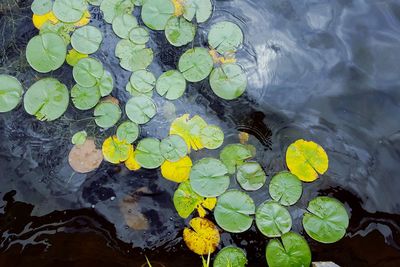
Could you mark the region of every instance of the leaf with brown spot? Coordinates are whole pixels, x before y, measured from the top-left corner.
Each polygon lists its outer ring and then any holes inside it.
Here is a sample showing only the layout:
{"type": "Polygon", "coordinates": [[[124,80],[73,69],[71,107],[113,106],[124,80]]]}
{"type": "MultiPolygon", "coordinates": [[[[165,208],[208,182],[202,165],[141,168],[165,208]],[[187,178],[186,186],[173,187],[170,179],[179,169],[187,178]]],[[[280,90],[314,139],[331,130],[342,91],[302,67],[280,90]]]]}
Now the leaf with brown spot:
{"type": "Polygon", "coordinates": [[[188,228],[185,228],[183,234],[183,238],[188,248],[197,254],[202,255],[210,254],[214,252],[220,241],[220,235],[218,230],[214,223],[207,219],[198,217],[192,219],[189,223],[192,229],[188,228]]]}

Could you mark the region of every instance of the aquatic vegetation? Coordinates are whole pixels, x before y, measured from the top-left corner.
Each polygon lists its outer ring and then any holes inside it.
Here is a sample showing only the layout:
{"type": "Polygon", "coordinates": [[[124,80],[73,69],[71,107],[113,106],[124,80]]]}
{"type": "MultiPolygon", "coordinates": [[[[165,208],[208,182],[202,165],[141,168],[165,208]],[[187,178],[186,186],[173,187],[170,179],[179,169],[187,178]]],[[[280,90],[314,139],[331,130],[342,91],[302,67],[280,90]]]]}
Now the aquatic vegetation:
{"type": "Polygon", "coordinates": [[[241,144],[230,144],[226,146],[223,149],[220,154],[220,158],[227,168],[229,173],[232,174],[236,173],[236,168],[244,163],[244,161],[253,157],[252,151],[250,150],[248,146],[241,144]]]}
{"type": "Polygon", "coordinates": [[[113,137],[108,137],[103,143],[102,148],[102,152],[104,156],[105,160],[106,160],[111,163],[117,164],[125,161],[129,158],[131,150],[132,145],[131,145],[123,140],[119,140],[116,136],[111,136],[113,137]]]}
{"type": "Polygon", "coordinates": [[[71,39],[71,44],[73,48],[77,51],[82,54],[92,54],[96,52],[99,48],[101,44],[103,39],[102,34],[99,29],[93,26],[87,25],[89,26],[85,26],[78,29],[72,34],[71,39]]]}
{"type": "Polygon", "coordinates": [[[23,88],[20,82],[15,78],[11,76],[7,75],[0,75],[0,113],[3,112],[8,112],[12,110],[17,107],[21,100],[23,92],[23,88]]]}
{"type": "Polygon", "coordinates": [[[165,159],[169,161],[174,162],[178,161],[187,155],[188,151],[188,149],[187,145],[183,139],[183,138],[178,135],[170,135],[162,140],[160,144],[160,149],[162,154],[165,159]]]}
{"type": "Polygon", "coordinates": [[[179,160],[174,162],[167,160],[164,161],[161,166],[161,173],[164,178],[171,181],[179,183],[183,182],[189,179],[189,177],[191,170],[193,164],[189,156],[185,156],[180,159],[179,160]]]}
{"type": "Polygon", "coordinates": [[[216,249],[219,243],[220,239],[220,235],[218,230],[216,226],[210,220],[203,218],[197,217],[190,220],[189,224],[191,228],[185,228],[183,232],[183,238],[188,248],[197,254],[201,255],[205,255],[213,253],[216,249]]]}
{"type": "Polygon", "coordinates": [[[107,129],[113,126],[118,122],[121,117],[121,111],[120,107],[116,104],[112,102],[107,101],[103,101],[96,106],[94,110],[94,115],[96,124],[100,127],[107,129]]]}
{"type": "Polygon", "coordinates": [[[74,134],[71,140],[72,144],[76,145],[80,145],[84,144],[87,138],[87,132],[83,130],[84,131],[80,131],[74,134]]]}
{"type": "Polygon", "coordinates": [[[139,136],[140,130],[139,126],[135,123],[131,121],[125,121],[118,126],[116,133],[117,138],[120,140],[126,141],[126,142],[131,144],[135,141],[136,141],[139,136]]]}
{"type": "Polygon", "coordinates": [[[247,260],[245,252],[241,249],[236,247],[232,247],[230,246],[224,248],[219,251],[214,261],[214,267],[245,267],[247,264],[247,260]]]}
{"type": "Polygon", "coordinates": [[[199,47],[195,47],[186,51],[180,58],[178,66],[179,70],[183,75],[187,81],[192,82],[198,82],[204,80],[210,73],[213,67],[213,61],[207,49],[199,47]]]}
{"type": "Polygon", "coordinates": [[[278,203],[271,201],[266,201],[257,208],[256,213],[256,224],[261,233],[268,237],[278,237],[285,233],[289,232],[292,226],[292,220],[290,214],[287,209],[278,203]]]}
{"type": "Polygon", "coordinates": [[[79,61],[80,60],[84,58],[87,58],[88,56],[89,55],[80,53],[74,49],[70,49],[67,54],[66,58],[66,62],[71,66],[74,67],[79,61]]]}
{"type": "Polygon", "coordinates": [[[179,71],[175,70],[171,70],[164,72],[157,80],[156,86],[156,90],[159,95],[164,97],[169,100],[173,100],[177,99],[183,95],[186,89],[186,81],[184,77],[179,71]]]}
{"type": "Polygon", "coordinates": [[[93,139],[87,139],[81,144],[75,144],[71,150],[69,154],[68,159],[69,164],[74,171],[80,173],[87,173],[93,171],[99,167],[103,160],[103,154],[101,150],[97,149],[93,139]]]}
{"type": "Polygon", "coordinates": [[[259,189],[265,184],[266,180],[266,175],[262,168],[260,164],[256,162],[245,162],[245,163],[239,166],[238,168],[236,177],[238,182],[243,189],[249,191],[254,191],[259,189]]]}
{"type": "Polygon", "coordinates": [[[274,200],[285,206],[289,206],[295,204],[300,198],[302,194],[302,184],[300,180],[296,176],[291,173],[286,171],[282,171],[274,176],[272,178],[269,185],[269,192],[273,200],[274,200]]]}
{"type": "Polygon", "coordinates": [[[156,105],[152,99],[146,96],[142,95],[142,96],[133,97],[126,103],[125,110],[127,115],[130,120],[138,124],[144,124],[148,122],[156,115],[157,109],[156,105]]]}

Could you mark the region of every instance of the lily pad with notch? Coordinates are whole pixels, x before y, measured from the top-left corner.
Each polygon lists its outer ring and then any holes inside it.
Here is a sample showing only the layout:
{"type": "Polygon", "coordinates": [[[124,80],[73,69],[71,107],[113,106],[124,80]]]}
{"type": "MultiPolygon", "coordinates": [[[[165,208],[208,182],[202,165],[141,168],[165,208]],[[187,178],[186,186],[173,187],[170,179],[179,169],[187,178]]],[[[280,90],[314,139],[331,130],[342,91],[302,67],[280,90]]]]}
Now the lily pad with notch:
{"type": "Polygon", "coordinates": [[[133,1],[129,0],[103,0],[101,4],[100,5],[100,9],[103,13],[104,20],[108,23],[112,23],[115,18],[124,14],[131,14],[134,8],[134,6],[133,1]]]}
{"type": "Polygon", "coordinates": [[[127,160],[129,156],[129,154],[132,148],[132,146],[123,140],[119,140],[116,136],[109,136],[103,143],[102,148],[102,152],[104,156],[104,159],[109,162],[114,164],[118,164],[127,160]]]}
{"type": "Polygon", "coordinates": [[[226,146],[225,146],[221,152],[220,154],[220,158],[221,160],[225,165],[227,167],[230,174],[234,174],[236,171],[237,166],[239,166],[243,164],[245,160],[247,160],[253,157],[253,154],[251,150],[246,145],[240,144],[230,144],[226,146]]]}
{"type": "Polygon", "coordinates": [[[111,127],[115,125],[119,120],[121,117],[121,110],[119,106],[117,104],[110,102],[106,101],[108,102],[102,102],[97,105],[94,110],[95,121],[98,126],[106,129],[111,127]]]}
{"type": "Polygon", "coordinates": [[[152,98],[153,94],[153,90],[149,91],[150,92],[143,93],[138,91],[134,88],[133,87],[130,82],[128,82],[125,87],[126,91],[130,93],[132,95],[130,96],[136,97],[141,96],[145,96],[149,98],[152,98]]]}
{"type": "Polygon", "coordinates": [[[216,50],[223,55],[226,53],[236,52],[239,46],[240,47],[243,42],[243,33],[239,26],[234,23],[227,21],[223,21],[217,23],[212,26],[210,31],[208,35],[208,42],[211,47],[216,50]]]}
{"type": "Polygon", "coordinates": [[[193,24],[182,17],[178,17],[172,16],[167,22],[165,29],[165,35],[170,44],[175,45],[173,46],[179,47],[187,44],[193,41],[194,37],[196,33],[196,28],[193,24]]]}
{"type": "Polygon", "coordinates": [[[224,140],[224,134],[220,127],[213,125],[207,125],[209,126],[205,127],[201,130],[200,138],[201,142],[205,148],[210,149],[215,149],[219,148],[222,144],[224,140]]]}
{"type": "Polygon", "coordinates": [[[161,152],[165,159],[169,161],[173,162],[177,161],[187,155],[188,151],[188,148],[186,143],[183,138],[178,135],[170,135],[162,140],[160,146],[160,148],[161,152]]]}
{"type": "Polygon", "coordinates": [[[184,77],[179,71],[175,70],[171,70],[164,72],[158,79],[156,85],[156,89],[158,94],[165,97],[166,99],[171,100],[175,100],[182,96],[186,89],[186,81],[184,77]]]}
{"type": "Polygon", "coordinates": [[[248,262],[246,257],[246,253],[241,249],[236,247],[230,246],[228,246],[219,251],[214,261],[213,266],[214,267],[244,267],[246,266],[248,262]]]}
{"type": "Polygon", "coordinates": [[[138,144],[136,148],[135,160],[139,163],[139,165],[147,169],[155,169],[161,166],[165,159],[164,158],[161,153],[160,148],[160,142],[158,139],[154,138],[143,138],[138,144]]]}
{"type": "Polygon", "coordinates": [[[199,47],[195,47],[186,51],[180,58],[178,65],[179,70],[183,75],[187,81],[194,82],[198,82],[204,80],[210,73],[213,67],[213,60],[207,49],[199,47]]]}
{"type": "Polygon", "coordinates": [[[156,79],[153,74],[150,71],[146,70],[139,70],[134,72],[133,72],[130,78],[130,82],[133,88],[137,91],[142,93],[146,93],[152,91],[156,83],[156,79]]]}
{"type": "Polygon", "coordinates": [[[207,123],[200,116],[196,115],[191,118],[189,114],[185,114],[180,117],[176,118],[171,124],[170,129],[170,134],[176,134],[182,137],[185,141],[188,147],[189,151],[193,148],[194,150],[198,150],[204,148],[202,144],[200,139],[201,131],[203,128],[207,127],[207,123]]]}
{"type": "Polygon", "coordinates": [[[175,9],[173,4],[171,0],[146,0],[143,4],[141,12],[141,16],[144,23],[147,27],[153,30],[164,30],[166,26],[168,20],[174,13],[175,9]]]}
{"type": "Polygon", "coordinates": [[[136,18],[131,14],[125,13],[122,14],[117,16],[113,19],[112,24],[112,28],[115,34],[119,37],[123,39],[125,39],[129,38],[129,34],[131,30],[139,26],[136,18]]]}
{"type": "Polygon", "coordinates": [[[141,27],[134,27],[129,33],[129,40],[132,42],[136,44],[146,44],[149,40],[149,34],[147,30],[145,28],[141,27]]]}
{"type": "Polygon", "coordinates": [[[131,121],[126,121],[124,122],[118,126],[117,130],[116,135],[119,140],[125,140],[126,142],[131,144],[132,143],[137,140],[138,136],[139,136],[140,130],[139,126],[135,123],[131,121]]]}
{"type": "Polygon", "coordinates": [[[88,7],[86,0],[55,0],[53,6],[53,10],[54,14],[59,20],[67,23],[71,23],[79,21],[83,16],[88,7]]]}
{"type": "Polygon", "coordinates": [[[148,122],[156,115],[156,111],[157,111],[156,105],[152,99],[146,96],[142,95],[142,96],[133,97],[126,103],[125,110],[127,115],[130,120],[138,124],[144,124],[148,122]]]}
{"type": "Polygon", "coordinates": [[[53,7],[53,1],[51,0],[34,0],[31,5],[31,9],[33,13],[39,15],[43,15],[51,11],[53,7]]]}
{"type": "Polygon", "coordinates": [[[150,48],[144,48],[142,49],[138,49],[129,51],[126,55],[126,57],[121,58],[120,61],[120,66],[126,70],[133,72],[138,70],[142,70],[145,69],[152,63],[154,55],[153,54],[153,50],[150,48]]]}
{"type": "Polygon", "coordinates": [[[74,49],[79,52],[83,54],[91,54],[96,52],[99,48],[101,43],[102,43],[103,37],[101,31],[97,28],[93,26],[88,25],[77,29],[72,35],[71,40],[71,44],[74,49]]]}
{"type": "Polygon", "coordinates": [[[0,74],[0,113],[4,112],[8,112],[16,108],[21,101],[22,96],[23,92],[23,88],[21,84],[15,77],[8,75],[0,74]]]}
{"type": "Polygon", "coordinates": [[[230,64],[223,64],[219,67],[215,68],[211,73],[210,78],[210,84],[211,88],[215,94],[219,97],[227,100],[231,100],[235,99],[239,97],[243,94],[246,89],[247,85],[247,77],[242,68],[238,65],[229,63],[230,64]]]}
{"type": "Polygon", "coordinates": [[[96,85],[98,81],[98,80],[102,78],[104,74],[104,69],[102,63],[96,59],[88,57],[89,58],[84,58],[79,61],[73,68],[73,76],[77,84],[78,84],[84,87],[92,87],[96,85]]]}
{"type": "Polygon", "coordinates": [[[193,21],[191,20],[195,19],[197,23],[202,23],[208,20],[211,16],[213,7],[212,6],[211,0],[186,0],[184,3],[184,11],[183,16],[189,21],[193,21]]]}
{"type": "Polygon", "coordinates": [[[287,209],[278,203],[273,201],[266,201],[260,205],[257,209],[256,214],[256,223],[257,227],[263,235],[271,238],[274,237],[278,237],[285,233],[289,232],[292,226],[292,220],[290,214],[287,209]]]}
{"type": "Polygon", "coordinates": [[[237,167],[237,173],[236,177],[238,182],[243,189],[249,191],[254,191],[259,189],[265,184],[266,180],[266,175],[260,164],[256,162],[246,162],[243,164],[237,167]]]}
{"type": "Polygon", "coordinates": [[[96,106],[98,103],[101,97],[99,90],[97,87],[83,87],[78,84],[75,84],[71,90],[71,95],[72,101],[75,107],[80,110],[88,110],[96,106]]]}
{"type": "Polygon", "coordinates": [[[295,175],[291,173],[286,171],[282,171],[274,176],[273,177],[269,185],[269,192],[272,198],[276,201],[285,206],[289,206],[295,204],[300,198],[302,194],[302,183],[295,175]]]}
{"type": "Polygon", "coordinates": [[[72,144],[76,145],[80,145],[84,144],[87,138],[87,132],[83,130],[78,132],[73,135],[71,140],[72,144]]]}

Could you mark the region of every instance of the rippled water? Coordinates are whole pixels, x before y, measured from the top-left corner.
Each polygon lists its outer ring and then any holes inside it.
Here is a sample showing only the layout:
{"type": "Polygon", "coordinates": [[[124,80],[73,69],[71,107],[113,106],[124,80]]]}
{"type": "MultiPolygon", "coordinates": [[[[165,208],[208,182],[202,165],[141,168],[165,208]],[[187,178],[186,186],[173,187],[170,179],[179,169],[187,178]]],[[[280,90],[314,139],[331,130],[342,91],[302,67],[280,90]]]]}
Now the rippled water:
{"type": "MultiPolygon", "coordinates": [[[[261,162],[269,177],[284,168],[284,152],[292,141],[302,138],[316,141],[326,149],[330,158],[330,169],[322,178],[305,186],[301,200],[290,210],[294,220],[294,230],[302,232],[301,215],[309,200],[318,195],[330,195],[344,202],[352,217],[345,239],[331,245],[319,244],[308,238],[315,260],[332,260],[343,266],[400,266],[400,181],[398,176],[400,153],[400,2],[385,0],[307,0],[234,0],[217,1],[213,18],[201,27],[195,44],[206,45],[205,34],[212,23],[227,19],[239,23],[245,34],[245,43],[238,57],[249,77],[249,86],[245,95],[236,101],[223,101],[212,94],[207,82],[190,85],[184,97],[171,103],[155,95],[159,114],[142,129],[142,136],[166,137],[172,118],[183,113],[200,114],[210,123],[221,125],[226,135],[226,144],[238,141],[237,133],[244,130],[251,135],[250,142],[258,148],[257,160],[261,162]]],[[[37,122],[20,108],[0,116],[0,266],[85,266],[91,264],[103,266],[142,266],[145,254],[154,261],[163,262],[164,266],[200,266],[200,259],[188,250],[182,242],[181,233],[185,223],[175,212],[171,198],[177,185],[161,178],[159,171],[128,172],[125,168],[103,163],[97,171],[87,175],[74,174],[67,161],[71,135],[84,126],[100,140],[111,132],[102,133],[87,119],[92,113],[79,113],[70,108],[64,117],[52,123],[37,122]],[[133,230],[127,226],[121,210],[129,217],[141,212],[147,218],[148,230],[133,230]]],[[[30,0],[0,0],[0,72],[15,75],[27,87],[42,76],[32,71],[24,58],[24,47],[36,31],[30,21],[30,0]]],[[[117,84],[113,94],[124,103],[129,97],[124,88],[131,74],[120,68],[113,52],[118,39],[104,22],[98,9],[92,8],[93,25],[100,27],[106,37],[101,49],[96,55],[114,75],[117,84]]],[[[253,226],[250,231],[239,235],[223,233],[221,246],[235,244],[247,250],[250,266],[265,266],[264,249],[267,242],[253,226]]],[[[155,50],[155,60],[150,69],[158,75],[164,70],[173,68],[184,49],[171,48],[161,33],[152,33],[151,47],[155,50]]],[[[73,81],[70,68],[66,67],[51,74],[71,86],[73,81]]],[[[269,197],[265,187],[252,195],[257,205],[269,197]]],[[[194,160],[209,155],[219,155],[217,150],[192,153],[194,160]]]]}

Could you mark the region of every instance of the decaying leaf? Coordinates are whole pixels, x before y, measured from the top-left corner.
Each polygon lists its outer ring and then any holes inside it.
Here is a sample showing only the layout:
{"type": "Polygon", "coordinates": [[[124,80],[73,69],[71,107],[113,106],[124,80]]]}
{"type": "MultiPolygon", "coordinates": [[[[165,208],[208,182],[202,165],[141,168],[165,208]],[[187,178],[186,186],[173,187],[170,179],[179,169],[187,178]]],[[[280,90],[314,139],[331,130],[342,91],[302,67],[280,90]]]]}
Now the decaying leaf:
{"type": "Polygon", "coordinates": [[[119,204],[119,207],[127,225],[131,228],[135,230],[146,230],[149,228],[149,224],[148,220],[144,215],[144,214],[140,212],[140,208],[135,197],[130,196],[126,196],[119,204]]]}
{"type": "Polygon", "coordinates": [[[166,160],[161,166],[161,172],[163,177],[168,180],[179,183],[185,181],[189,179],[190,171],[192,166],[192,162],[189,156],[186,156],[175,162],[173,162],[166,160]]]}
{"type": "Polygon", "coordinates": [[[174,120],[171,125],[170,130],[170,135],[176,134],[180,136],[184,139],[188,146],[189,152],[191,148],[198,150],[205,147],[201,144],[200,136],[201,134],[201,130],[207,126],[207,124],[201,117],[197,115],[190,119],[189,120],[190,114],[184,114],[184,115],[174,120]]]}
{"type": "Polygon", "coordinates": [[[69,154],[69,163],[72,168],[77,172],[82,173],[87,173],[96,169],[99,167],[103,159],[102,151],[96,148],[95,144],[93,139],[87,139],[82,145],[75,145],[71,150],[69,154]]]}
{"type": "Polygon", "coordinates": [[[130,170],[135,171],[139,170],[141,167],[137,161],[136,162],[135,155],[135,151],[133,146],[132,144],[129,150],[129,154],[128,158],[125,162],[125,166],[130,170]]]}
{"type": "Polygon", "coordinates": [[[196,217],[192,219],[189,223],[192,229],[186,227],[183,232],[183,238],[188,248],[197,254],[202,255],[210,254],[214,252],[220,241],[220,235],[218,230],[216,226],[210,220],[203,218],[196,217]]]}
{"type": "Polygon", "coordinates": [[[59,20],[57,19],[52,11],[51,11],[43,15],[41,15],[33,14],[32,20],[34,25],[37,29],[41,29],[43,25],[47,22],[52,22],[50,23],[55,24],[59,22],[59,20]]]}

